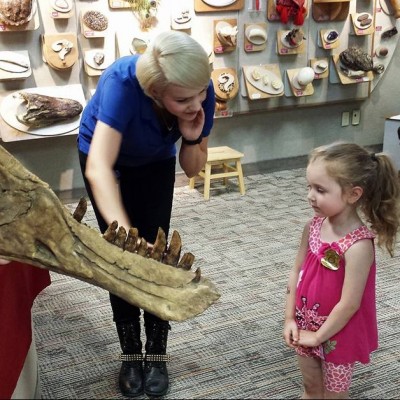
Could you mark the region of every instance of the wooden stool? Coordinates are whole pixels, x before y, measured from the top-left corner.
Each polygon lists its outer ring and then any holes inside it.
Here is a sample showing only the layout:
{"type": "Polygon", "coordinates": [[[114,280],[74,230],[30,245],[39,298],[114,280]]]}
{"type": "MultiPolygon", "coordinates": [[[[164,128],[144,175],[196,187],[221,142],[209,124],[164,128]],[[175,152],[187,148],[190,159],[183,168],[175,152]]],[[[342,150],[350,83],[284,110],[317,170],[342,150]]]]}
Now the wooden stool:
{"type": "MultiPolygon", "coordinates": [[[[245,194],[245,190],[241,160],[244,154],[229,147],[225,146],[218,147],[208,148],[208,157],[204,168],[199,172],[198,176],[204,179],[204,196],[205,200],[209,200],[210,194],[210,184],[212,179],[219,179],[223,178],[225,186],[228,184],[228,178],[234,177],[238,178],[240,192],[243,196],[245,194]],[[213,167],[217,168],[219,172],[213,171],[213,167]]],[[[189,179],[189,188],[194,190],[195,182],[195,177],[189,179]]]]}

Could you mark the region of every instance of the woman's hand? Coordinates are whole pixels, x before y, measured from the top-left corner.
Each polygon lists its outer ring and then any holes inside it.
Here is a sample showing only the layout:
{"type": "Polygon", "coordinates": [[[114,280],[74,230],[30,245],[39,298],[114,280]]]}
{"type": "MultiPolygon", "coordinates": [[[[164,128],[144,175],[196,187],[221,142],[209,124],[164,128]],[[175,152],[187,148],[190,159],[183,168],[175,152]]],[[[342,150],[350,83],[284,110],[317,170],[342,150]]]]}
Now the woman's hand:
{"type": "Polygon", "coordinates": [[[201,134],[204,126],[205,120],[205,114],[203,108],[200,108],[196,116],[192,121],[188,121],[178,118],[179,129],[185,139],[190,140],[196,140],[201,134]]]}
{"type": "Polygon", "coordinates": [[[289,319],[291,320],[285,320],[283,334],[284,339],[287,346],[294,348],[298,345],[299,331],[295,320],[293,319],[289,319]]]}
{"type": "Polygon", "coordinates": [[[5,265],[10,263],[12,261],[3,259],[0,258],[0,265],[5,265]]]}

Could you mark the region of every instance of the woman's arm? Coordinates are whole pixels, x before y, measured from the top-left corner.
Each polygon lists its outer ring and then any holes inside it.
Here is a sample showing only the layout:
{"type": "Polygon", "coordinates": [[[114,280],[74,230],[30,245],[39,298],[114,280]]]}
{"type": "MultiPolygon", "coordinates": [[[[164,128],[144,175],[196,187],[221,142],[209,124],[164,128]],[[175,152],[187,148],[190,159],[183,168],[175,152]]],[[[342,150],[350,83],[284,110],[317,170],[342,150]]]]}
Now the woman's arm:
{"type": "Polygon", "coordinates": [[[374,258],[374,251],[372,241],[368,239],[357,241],[345,254],[345,277],[340,300],[333,309],[325,322],[317,332],[304,331],[300,331],[299,345],[310,347],[318,346],[328,340],[346,326],[351,317],[356,313],[360,306],[369,274],[374,258]]]}
{"type": "MultiPolygon", "coordinates": [[[[182,168],[186,175],[191,178],[197,175],[204,166],[207,160],[208,137],[204,137],[200,144],[190,145],[183,143],[182,141],[179,156],[179,161],[182,168]]],[[[204,126],[205,118],[204,110],[201,108],[196,118],[192,121],[187,121],[179,120],[179,127],[183,137],[189,140],[196,140],[201,134],[204,126]]]]}
{"type": "Polygon", "coordinates": [[[308,247],[309,223],[304,227],[299,247],[296,257],[294,265],[290,273],[287,289],[285,312],[285,316],[283,336],[286,343],[289,347],[293,347],[297,344],[298,338],[298,330],[295,317],[296,289],[300,271],[306,256],[308,247]]]}
{"type": "Polygon", "coordinates": [[[120,196],[119,188],[113,168],[119,153],[122,140],[122,135],[117,131],[101,121],[98,120],[93,136],[87,160],[85,175],[89,182],[97,206],[102,216],[108,225],[115,220],[128,231],[131,226],[131,224],[122,203],[120,196]]]}

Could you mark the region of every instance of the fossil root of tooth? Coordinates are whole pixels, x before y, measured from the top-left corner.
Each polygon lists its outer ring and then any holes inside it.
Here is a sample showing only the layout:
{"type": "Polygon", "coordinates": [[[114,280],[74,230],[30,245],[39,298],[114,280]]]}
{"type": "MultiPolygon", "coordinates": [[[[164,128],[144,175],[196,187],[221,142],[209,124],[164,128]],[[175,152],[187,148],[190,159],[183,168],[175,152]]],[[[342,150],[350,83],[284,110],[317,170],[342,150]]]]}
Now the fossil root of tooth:
{"type": "Polygon", "coordinates": [[[184,321],[202,313],[221,297],[214,284],[208,279],[202,276],[199,268],[194,272],[189,270],[195,257],[189,253],[178,260],[181,249],[181,242],[178,234],[173,235],[167,247],[165,235],[160,229],[152,250],[143,238],[139,238],[137,229],[131,227],[127,234],[115,221],[102,236],[96,229],[78,221],[82,219],[87,206],[85,200],[81,201],[72,215],[46,183],[23,167],[24,166],[0,145],[0,255],[4,258],[26,263],[58,273],[70,276],[100,287],[149,312],[165,320],[184,321]],[[175,266],[168,265],[163,262],[173,260],[175,266]],[[155,259],[161,257],[161,262],[155,259]]]}

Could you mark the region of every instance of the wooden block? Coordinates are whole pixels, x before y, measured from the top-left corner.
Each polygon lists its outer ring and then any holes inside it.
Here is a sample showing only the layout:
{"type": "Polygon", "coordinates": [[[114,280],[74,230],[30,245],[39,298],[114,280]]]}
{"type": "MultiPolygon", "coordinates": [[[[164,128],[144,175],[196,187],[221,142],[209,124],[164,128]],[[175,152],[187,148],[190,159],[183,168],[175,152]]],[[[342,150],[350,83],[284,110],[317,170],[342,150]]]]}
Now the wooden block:
{"type": "Polygon", "coordinates": [[[340,64],[339,55],[333,55],[332,57],[338,75],[341,83],[346,85],[347,84],[354,84],[372,81],[374,77],[374,75],[372,71],[368,71],[364,76],[355,78],[351,78],[345,75],[340,68],[340,64]]]}
{"type": "Polygon", "coordinates": [[[200,13],[203,12],[219,12],[234,11],[238,11],[242,9],[244,5],[244,0],[238,0],[230,2],[231,1],[226,1],[226,3],[232,3],[225,6],[218,7],[214,6],[212,6],[208,4],[202,0],[195,0],[194,7],[195,11],[200,13]]]}
{"type": "Polygon", "coordinates": [[[291,31],[289,30],[278,30],[277,33],[277,49],[278,55],[291,55],[300,54],[304,53],[306,47],[305,42],[306,40],[304,39],[299,46],[295,47],[291,47],[287,46],[283,43],[284,41],[284,37],[291,31]]]}
{"type": "Polygon", "coordinates": [[[282,84],[282,90],[274,90],[269,86],[264,90],[260,90],[251,83],[250,75],[255,68],[267,71],[269,76],[270,80],[275,79],[279,79],[281,82],[282,80],[280,69],[278,64],[264,64],[266,65],[248,66],[243,66],[244,79],[249,99],[252,100],[267,99],[267,98],[283,96],[284,92],[283,81],[282,84]]]}
{"type": "Polygon", "coordinates": [[[301,70],[301,68],[299,69],[289,69],[286,71],[288,76],[288,80],[293,94],[296,97],[300,97],[313,95],[314,93],[314,88],[312,84],[313,83],[310,83],[303,88],[299,87],[294,83],[294,79],[299,71],[301,70]]]}

